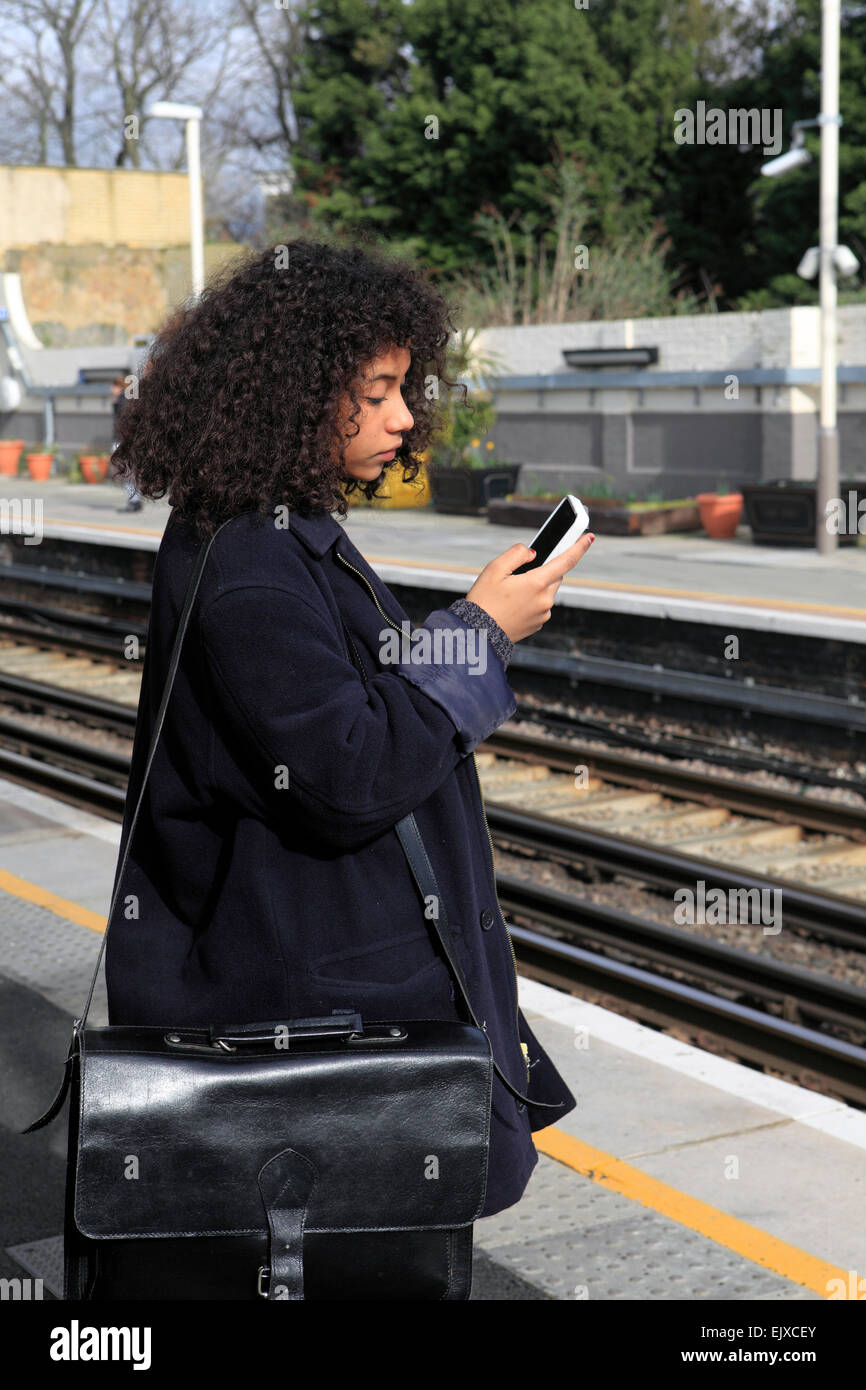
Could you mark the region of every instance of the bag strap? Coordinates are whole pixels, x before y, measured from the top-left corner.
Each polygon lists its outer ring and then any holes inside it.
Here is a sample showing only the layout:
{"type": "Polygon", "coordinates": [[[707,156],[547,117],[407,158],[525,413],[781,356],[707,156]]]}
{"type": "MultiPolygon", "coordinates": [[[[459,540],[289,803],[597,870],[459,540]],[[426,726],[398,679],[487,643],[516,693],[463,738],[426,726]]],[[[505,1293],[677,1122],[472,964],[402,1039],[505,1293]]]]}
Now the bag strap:
{"type": "MultiPolygon", "coordinates": [[[[395,823],[395,829],[401,843],[425,905],[432,898],[437,910],[430,920],[454,975],[472,1023],[482,1031],[487,1031],[484,1023],[479,1024],[472,1005],[468,987],[449,926],[446,908],[414,814],[409,813],[395,823]]],[[[512,1095],[523,1103],[544,1109],[562,1110],[566,1102],[549,1103],[531,1099],[517,1090],[502,1073],[493,1056],[494,1070],[512,1095]]],[[[366,684],[367,677],[344,620],[343,627],[349,655],[366,684]]]]}
{"type": "MultiPolygon", "coordinates": [[[[192,571],[179,621],[159,708],[154,725],[138,798],[118,867],[106,924],[82,1015],[74,1021],[63,1079],[58,1094],[45,1112],[21,1133],[30,1133],[51,1122],[62,1106],[71,1081],[73,1060],[86,1023],[121,883],[166,711],[179,663],[182,645],[207,558],[217,535],[236,518],[232,517],[225,521],[202,543],[192,571]]],[[[472,1022],[484,1032],[474,1013],[463,971],[457,956],[437,882],[413,814],[409,813],[395,824],[396,830],[423,898],[433,895],[439,913],[431,920],[472,1022]]],[[[552,1109],[561,1109],[563,1103],[552,1105],[530,1100],[515,1089],[492,1058],[494,1068],[509,1091],[523,1102],[552,1109]]]]}

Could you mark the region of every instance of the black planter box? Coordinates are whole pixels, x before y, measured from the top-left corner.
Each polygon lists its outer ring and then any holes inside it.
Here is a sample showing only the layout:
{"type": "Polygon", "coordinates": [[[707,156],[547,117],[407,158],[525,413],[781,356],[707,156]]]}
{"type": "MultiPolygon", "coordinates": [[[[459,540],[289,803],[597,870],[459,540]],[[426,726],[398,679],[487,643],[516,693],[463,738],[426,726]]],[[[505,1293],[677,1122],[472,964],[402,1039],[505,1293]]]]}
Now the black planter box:
{"type": "Polygon", "coordinates": [[[516,489],[520,463],[478,468],[462,465],[455,467],[430,466],[428,470],[432,492],[434,508],[438,511],[451,514],[476,515],[484,514],[490,498],[500,498],[516,489]]]}
{"type": "MultiPolygon", "coordinates": [[[[817,488],[815,482],[802,482],[785,479],[763,484],[742,486],[746,519],[756,543],[804,546],[815,546],[817,488]]],[[[849,492],[856,493],[856,506],[866,495],[866,479],[840,481],[839,495],[848,510],[849,492]]],[[[840,531],[837,538],[840,545],[857,543],[856,519],[853,532],[840,531]]]]}

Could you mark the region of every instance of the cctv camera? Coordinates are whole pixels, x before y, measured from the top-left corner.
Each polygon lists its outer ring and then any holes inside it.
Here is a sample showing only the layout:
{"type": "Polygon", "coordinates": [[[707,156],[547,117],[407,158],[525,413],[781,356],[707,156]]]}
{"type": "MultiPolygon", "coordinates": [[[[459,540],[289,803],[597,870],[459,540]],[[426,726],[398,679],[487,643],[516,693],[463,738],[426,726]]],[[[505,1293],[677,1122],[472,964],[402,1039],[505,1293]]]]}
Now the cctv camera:
{"type": "Polygon", "coordinates": [[[803,256],[797,268],[797,273],[803,278],[810,280],[814,278],[818,274],[820,267],[820,252],[818,247],[810,247],[803,256]]]}
{"type": "Polygon", "coordinates": [[[853,276],[859,268],[859,260],[847,246],[840,245],[835,248],[834,255],[834,263],[839,274],[848,277],[853,276]]]}
{"type": "Polygon", "coordinates": [[[781,175],[810,163],[813,158],[805,146],[791,149],[784,154],[761,166],[761,174],[768,177],[773,177],[781,175]]]}

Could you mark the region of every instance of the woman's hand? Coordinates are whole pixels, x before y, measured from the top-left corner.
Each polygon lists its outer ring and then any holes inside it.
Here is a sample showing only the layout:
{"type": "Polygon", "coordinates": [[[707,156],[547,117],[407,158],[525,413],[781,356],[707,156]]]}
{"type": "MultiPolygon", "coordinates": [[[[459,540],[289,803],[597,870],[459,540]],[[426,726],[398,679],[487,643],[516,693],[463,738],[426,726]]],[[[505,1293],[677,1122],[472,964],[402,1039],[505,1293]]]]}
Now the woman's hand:
{"type": "Polygon", "coordinates": [[[517,543],[487,564],[465,597],[481,606],[495,621],[514,643],[539,630],[550,618],[555,596],[564,575],[579,562],[594,540],[593,533],[586,533],[558,557],[520,575],[514,575],[513,570],[533,557],[530,549],[521,543],[517,543]]]}

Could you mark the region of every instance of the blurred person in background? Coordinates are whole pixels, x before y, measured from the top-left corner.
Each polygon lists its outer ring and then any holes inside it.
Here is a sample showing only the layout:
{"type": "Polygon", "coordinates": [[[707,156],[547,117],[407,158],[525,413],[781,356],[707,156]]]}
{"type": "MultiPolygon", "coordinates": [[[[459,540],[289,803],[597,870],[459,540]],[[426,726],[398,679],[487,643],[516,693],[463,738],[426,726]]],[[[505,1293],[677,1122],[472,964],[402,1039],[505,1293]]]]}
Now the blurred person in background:
{"type": "MultiPolygon", "coordinates": [[[[124,407],[126,399],[124,393],[127,380],[124,375],[118,375],[111,381],[111,388],[113,400],[113,431],[114,441],[112,445],[112,454],[117,447],[117,424],[120,414],[124,407]]],[[[117,510],[124,513],[141,511],[143,504],[134,481],[127,478],[123,480],[127,495],[127,502],[117,510]]]]}

